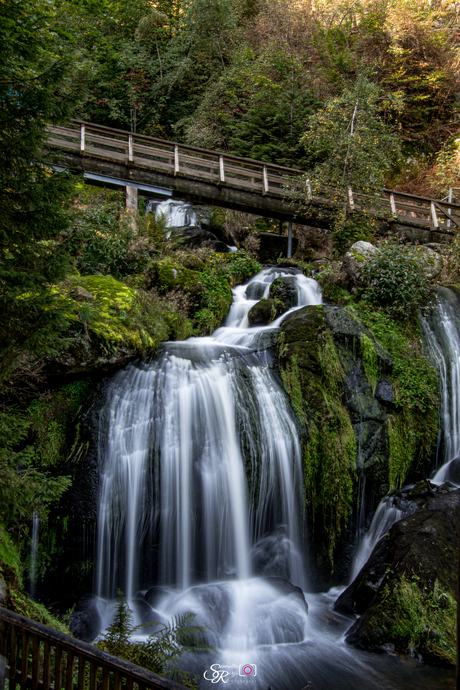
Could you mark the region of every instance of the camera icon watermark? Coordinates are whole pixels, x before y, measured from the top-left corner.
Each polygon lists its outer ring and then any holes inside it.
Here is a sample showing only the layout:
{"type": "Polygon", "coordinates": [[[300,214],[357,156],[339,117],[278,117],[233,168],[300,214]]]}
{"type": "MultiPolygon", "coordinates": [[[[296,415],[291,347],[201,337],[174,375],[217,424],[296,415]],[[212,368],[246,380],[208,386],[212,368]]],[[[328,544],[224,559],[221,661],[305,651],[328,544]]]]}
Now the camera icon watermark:
{"type": "Polygon", "coordinates": [[[244,664],[239,666],[239,675],[242,676],[249,677],[253,677],[257,675],[257,666],[254,664],[244,664]]]}

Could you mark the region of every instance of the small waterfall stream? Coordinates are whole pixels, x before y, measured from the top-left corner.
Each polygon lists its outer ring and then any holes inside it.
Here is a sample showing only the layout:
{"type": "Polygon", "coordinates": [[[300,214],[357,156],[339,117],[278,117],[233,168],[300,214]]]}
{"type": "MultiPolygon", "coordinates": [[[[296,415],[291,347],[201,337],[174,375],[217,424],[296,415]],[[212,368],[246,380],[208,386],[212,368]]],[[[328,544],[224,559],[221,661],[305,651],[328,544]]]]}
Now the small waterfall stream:
{"type": "MultiPolygon", "coordinates": [[[[448,291],[442,290],[437,306],[430,317],[422,319],[422,327],[430,355],[438,370],[440,379],[440,428],[437,455],[438,469],[433,473],[432,481],[437,484],[447,481],[460,486],[460,334],[457,312],[450,300],[448,291]]],[[[351,581],[355,578],[370,556],[376,544],[396,522],[414,511],[413,503],[399,501],[393,496],[386,496],[380,503],[374,515],[371,525],[358,547],[353,563],[351,581]]]]}

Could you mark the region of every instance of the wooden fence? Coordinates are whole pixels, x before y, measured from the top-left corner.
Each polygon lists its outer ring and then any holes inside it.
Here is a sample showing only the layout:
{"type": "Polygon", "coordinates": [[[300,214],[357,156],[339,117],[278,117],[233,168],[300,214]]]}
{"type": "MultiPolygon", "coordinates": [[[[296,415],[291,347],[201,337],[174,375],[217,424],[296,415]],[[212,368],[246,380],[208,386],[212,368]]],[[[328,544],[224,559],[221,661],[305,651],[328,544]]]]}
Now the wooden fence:
{"type": "MultiPolygon", "coordinates": [[[[77,120],[67,127],[48,127],[48,145],[56,149],[76,151],[89,159],[96,158],[163,173],[173,177],[182,176],[217,186],[226,186],[268,197],[285,198],[287,186],[303,172],[290,168],[168,141],[127,132],[77,120]]],[[[356,193],[349,189],[347,203],[349,211],[365,211],[383,219],[419,226],[454,234],[460,226],[460,205],[447,201],[442,201],[386,189],[378,208],[369,208],[369,200],[362,194],[356,193]]],[[[311,198],[312,203],[321,206],[336,206],[337,202],[335,190],[324,188],[319,195],[311,198]]]]}
{"type": "Polygon", "coordinates": [[[19,686],[20,690],[100,690],[185,690],[183,686],[116,657],[110,655],[89,644],[85,643],[0,607],[0,656],[6,658],[6,674],[8,690],[15,690],[19,686]]]}

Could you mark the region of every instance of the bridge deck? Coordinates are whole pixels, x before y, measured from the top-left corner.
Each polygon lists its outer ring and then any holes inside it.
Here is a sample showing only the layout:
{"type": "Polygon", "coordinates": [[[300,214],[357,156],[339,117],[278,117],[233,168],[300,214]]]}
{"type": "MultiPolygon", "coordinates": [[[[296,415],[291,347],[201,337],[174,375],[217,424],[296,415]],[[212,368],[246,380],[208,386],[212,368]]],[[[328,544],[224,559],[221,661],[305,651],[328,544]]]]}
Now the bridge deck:
{"type": "MultiPolygon", "coordinates": [[[[173,196],[243,210],[286,220],[293,218],[300,224],[306,224],[326,218],[326,225],[336,207],[333,188],[321,190],[321,196],[312,196],[310,209],[306,212],[296,212],[286,197],[286,188],[303,172],[295,169],[154,138],[75,120],[68,127],[49,127],[48,144],[63,162],[78,169],[98,174],[110,174],[130,182],[155,184],[172,188],[173,196]]],[[[460,226],[460,205],[443,201],[412,195],[389,189],[385,190],[378,208],[369,208],[366,197],[349,189],[348,206],[350,211],[366,211],[381,221],[405,225],[449,235],[455,234],[460,226]]]]}

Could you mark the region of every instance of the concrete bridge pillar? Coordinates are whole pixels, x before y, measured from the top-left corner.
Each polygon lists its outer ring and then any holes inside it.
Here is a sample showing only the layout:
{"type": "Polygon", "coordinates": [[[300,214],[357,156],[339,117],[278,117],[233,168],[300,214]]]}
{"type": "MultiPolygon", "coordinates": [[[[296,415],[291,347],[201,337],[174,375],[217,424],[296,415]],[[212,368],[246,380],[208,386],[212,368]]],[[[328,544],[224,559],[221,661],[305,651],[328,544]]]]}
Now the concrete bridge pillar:
{"type": "Polygon", "coordinates": [[[126,209],[127,215],[131,215],[132,219],[131,223],[134,230],[136,226],[136,221],[135,217],[137,213],[138,207],[138,191],[137,187],[126,186],[126,209]]]}

